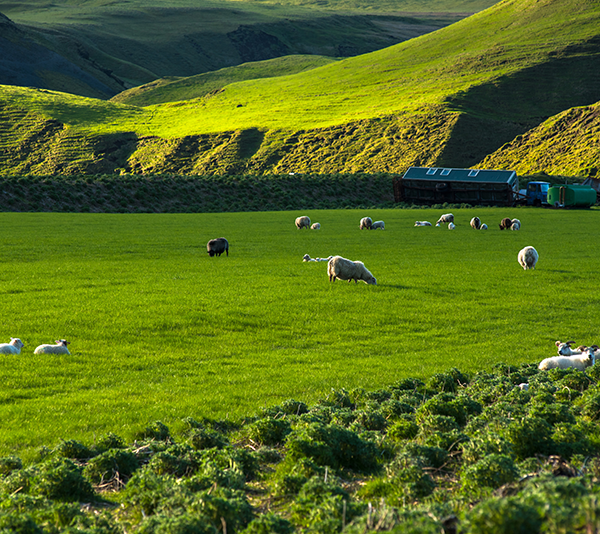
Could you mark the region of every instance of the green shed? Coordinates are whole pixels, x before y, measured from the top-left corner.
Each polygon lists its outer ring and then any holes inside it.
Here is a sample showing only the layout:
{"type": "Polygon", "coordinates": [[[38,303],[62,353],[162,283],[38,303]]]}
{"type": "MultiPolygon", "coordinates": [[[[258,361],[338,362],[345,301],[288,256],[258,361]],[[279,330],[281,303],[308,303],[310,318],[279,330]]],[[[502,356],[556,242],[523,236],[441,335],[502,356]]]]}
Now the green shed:
{"type": "Polygon", "coordinates": [[[549,188],[547,198],[549,205],[556,207],[590,207],[596,203],[596,191],[589,186],[574,184],[569,185],[556,185],[549,188]]]}

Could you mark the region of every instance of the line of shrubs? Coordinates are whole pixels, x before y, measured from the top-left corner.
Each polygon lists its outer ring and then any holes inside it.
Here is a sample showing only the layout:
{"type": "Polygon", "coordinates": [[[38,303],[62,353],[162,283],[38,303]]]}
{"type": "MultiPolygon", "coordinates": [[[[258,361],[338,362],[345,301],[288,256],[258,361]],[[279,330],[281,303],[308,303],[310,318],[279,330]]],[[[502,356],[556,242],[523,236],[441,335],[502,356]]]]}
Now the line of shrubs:
{"type": "Polygon", "coordinates": [[[111,433],[89,446],[74,440],[64,440],[51,449],[44,447],[30,466],[15,456],[0,458],[0,532],[36,533],[143,534],[228,533],[258,534],[395,532],[400,533],[532,534],[544,532],[597,532],[600,527],[600,367],[592,367],[586,373],[571,369],[542,372],[535,365],[499,366],[496,373],[479,372],[469,376],[454,368],[426,380],[404,379],[382,390],[334,390],[313,406],[291,399],[261,410],[257,415],[238,421],[185,418],[186,430],[176,437],[159,421],[139,431],[131,444],[111,433]]]}
{"type": "MultiPolygon", "coordinates": [[[[371,174],[357,173],[353,174],[307,174],[254,176],[244,175],[213,175],[209,176],[110,174],[99,175],[39,176],[18,176],[0,177],[0,212],[83,212],[114,213],[197,213],[323,209],[422,208],[418,205],[394,202],[393,181],[400,175],[384,173],[371,174]]],[[[468,204],[439,204],[431,207],[436,209],[471,208],[468,204]]],[[[529,180],[525,177],[521,180],[523,188],[529,180]]],[[[543,176],[548,180],[553,177],[543,176]]],[[[565,177],[554,177],[561,180],[565,177]]]]}

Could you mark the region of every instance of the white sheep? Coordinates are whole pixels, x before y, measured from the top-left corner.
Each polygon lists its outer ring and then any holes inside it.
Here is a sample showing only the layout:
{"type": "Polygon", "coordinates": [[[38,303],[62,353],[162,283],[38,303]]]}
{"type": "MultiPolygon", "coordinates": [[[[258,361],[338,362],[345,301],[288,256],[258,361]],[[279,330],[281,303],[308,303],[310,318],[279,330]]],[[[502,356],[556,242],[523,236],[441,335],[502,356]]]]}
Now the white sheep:
{"type": "Polygon", "coordinates": [[[11,336],[11,341],[8,343],[4,343],[0,344],[0,354],[20,354],[21,349],[24,345],[20,338],[12,338],[11,336]]]}
{"type": "Polygon", "coordinates": [[[512,219],[510,229],[513,230],[520,230],[521,226],[521,224],[520,220],[516,219],[512,219]]]}
{"type": "Polygon", "coordinates": [[[443,214],[439,219],[436,224],[436,226],[440,226],[440,224],[445,223],[453,223],[454,221],[454,216],[451,212],[447,214],[443,214]]]}
{"type": "Polygon", "coordinates": [[[570,341],[563,343],[558,340],[554,343],[557,347],[558,354],[562,356],[569,356],[582,354],[583,351],[586,347],[581,346],[576,349],[572,349],[571,346],[575,341],[570,341]]]}
{"type": "Polygon", "coordinates": [[[481,221],[479,217],[473,217],[470,222],[470,226],[474,229],[480,229],[481,225],[481,221]]]}
{"type": "Polygon", "coordinates": [[[525,270],[530,269],[535,269],[538,259],[538,254],[535,248],[531,246],[527,246],[521,250],[518,254],[518,261],[525,270]]]}
{"type": "Polygon", "coordinates": [[[303,257],[303,262],[313,262],[317,261],[317,260],[310,257],[309,254],[305,254],[303,257]]]}
{"type": "Polygon", "coordinates": [[[313,230],[320,230],[321,226],[320,223],[316,222],[312,224],[310,228],[313,230]]]}
{"type": "Polygon", "coordinates": [[[414,226],[416,227],[427,226],[432,226],[432,223],[428,221],[416,221],[414,226]]]}
{"type": "Polygon", "coordinates": [[[338,278],[342,280],[355,281],[356,284],[359,279],[369,285],[376,285],[377,281],[368,269],[364,266],[363,262],[349,260],[340,256],[333,256],[328,262],[328,273],[330,281],[334,281],[338,278]]]}
{"type": "Polygon", "coordinates": [[[359,228],[362,230],[365,229],[371,229],[372,223],[372,219],[369,217],[365,217],[360,220],[359,228]]]}
{"type": "Polygon", "coordinates": [[[384,221],[374,221],[371,226],[371,230],[380,229],[384,230],[385,229],[385,225],[384,221]]]}
{"type": "Polygon", "coordinates": [[[565,356],[556,356],[544,359],[538,366],[540,370],[547,370],[556,368],[561,369],[574,368],[583,371],[587,368],[595,364],[595,358],[594,349],[590,347],[582,354],[569,357],[565,356]]]}
{"type": "Polygon", "coordinates": [[[452,222],[451,221],[448,225],[448,229],[452,230],[455,229],[455,224],[452,222]]]}
{"type": "Polygon", "coordinates": [[[48,344],[44,344],[39,346],[34,350],[34,354],[70,354],[67,345],[71,343],[63,339],[55,341],[55,345],[48,344]]]}
{"type": "Polygon", "coordinates": [[[480,230],[487,230],[488,228],[487,224],[483,223],[480,228],[480,230]]]}
{"type": "Polygon", "coordinates": [[[306,228],[310,228],[311,224],[310,218],[307,216],[301,216],[297,218],[296,217],[295,224],[298,229],[306,228]]]}

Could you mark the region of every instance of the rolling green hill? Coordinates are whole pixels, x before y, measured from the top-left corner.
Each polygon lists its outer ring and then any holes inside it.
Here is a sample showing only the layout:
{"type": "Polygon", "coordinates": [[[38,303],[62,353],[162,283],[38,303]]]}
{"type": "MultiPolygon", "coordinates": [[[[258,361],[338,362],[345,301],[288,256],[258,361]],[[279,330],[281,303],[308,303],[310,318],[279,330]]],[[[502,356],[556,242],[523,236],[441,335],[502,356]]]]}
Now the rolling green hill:
{"type": "Polygon", "coordinates": [[[514,139],[486,158],[481,165],[487,167],[511,167],[520,174],[531,174],[542,170],[550,174],[559,173],[574,176],[586,176],[596,177],[600,176],[600,102],[590,106],[572,108],[549,119],[537,127],[514,139]]]}
{"type": "Polygon", "coordinates": [[[591,0],[504,0],[489,9],[437,31],[388,48],[291,75],[236,82],[193,100],[139,107],[13,87],[2,87],[4,131],[0,130],[0,142],[3,149],[0,172],[9,173],[140,172],[222,173],[401,171],[409,165],[470,166],[553,115],[574,106],[590,105],[600,100],[600,4],[591,0]],[[25,142],[28,155],[22,157],[25,142]]]}
{"type": "MultiPolygon", "coordinates": [[[[118,92],[166,77],[184,77],[249,62],[296,54],[310,54],[340,57],[352,56],[383,48],[439,28],[464,17],[465,13],[456,12],[452,2],[431,0],[421,3],[421,13],[402,14],[403,0],[392,0],[381,6],[346,3],[338,7],[332,2],[326,6],[214,0],[133,0],[118,2],[72,0],[68,2],[12,1],[0,0],[0,84],[30,86],[101,98],[109,98],[118,92]]],[[[492,5],[493,0],[471,0],[459,4],[469,13],[492,5]]]]}

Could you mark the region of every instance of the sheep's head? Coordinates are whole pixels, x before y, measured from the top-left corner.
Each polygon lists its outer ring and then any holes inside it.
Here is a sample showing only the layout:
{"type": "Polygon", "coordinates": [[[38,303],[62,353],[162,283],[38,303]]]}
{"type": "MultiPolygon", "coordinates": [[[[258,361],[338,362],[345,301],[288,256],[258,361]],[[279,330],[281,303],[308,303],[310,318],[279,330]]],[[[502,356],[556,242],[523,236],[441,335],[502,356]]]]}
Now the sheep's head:
{"type": "Polygon", "coordinates": [[[376,278],[371,276],[371,277],[365,280],[364,280],[367,284],[372,285],[377,285],[377,283],[376,278]]]}
{"type": "Polygon", "coordinates": [[[66,347],[66,346],[71,343],[63,339],[59,340],[55,340],[55,343],[66,347]]]}
{"type": "Polygon", "coordinates": [[[24,347],[24,345],[20,338],[12,338],[11,336],[11,340],[10,344],[20,349],[20,348],[24,347]]]}

